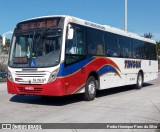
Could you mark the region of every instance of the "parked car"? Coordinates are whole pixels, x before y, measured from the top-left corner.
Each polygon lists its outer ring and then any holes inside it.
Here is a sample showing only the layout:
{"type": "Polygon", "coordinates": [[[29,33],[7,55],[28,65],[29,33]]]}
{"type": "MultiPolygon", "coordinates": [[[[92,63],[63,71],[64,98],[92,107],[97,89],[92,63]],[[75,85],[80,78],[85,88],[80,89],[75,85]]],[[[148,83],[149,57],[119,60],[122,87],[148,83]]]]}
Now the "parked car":
{"type": "Polygon", "coordinates": [[[7,76],[7,72],[6,71],[4,72],[0,72],[0,78],[6,78],[7,76]]]}

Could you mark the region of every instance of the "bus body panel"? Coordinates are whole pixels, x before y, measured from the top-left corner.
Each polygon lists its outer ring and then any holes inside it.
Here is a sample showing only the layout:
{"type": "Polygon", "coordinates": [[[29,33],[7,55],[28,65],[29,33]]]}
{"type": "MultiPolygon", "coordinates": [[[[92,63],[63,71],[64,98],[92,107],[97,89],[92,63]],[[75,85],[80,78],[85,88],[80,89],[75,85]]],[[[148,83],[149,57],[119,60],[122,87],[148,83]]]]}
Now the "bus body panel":
{"type": "Polygon", "coordinates": [[[136,59],[120,58],[109,58],[112,59],[118,65],[121,71],[119,73],[120,76],[114,73],[110,73],[104,74],[104,75],[100,77],[100,89],[104,89],[109,88],[121,86],[128,85],[136,84],[137,80],[137,76],[139,71],[142,71],[144,76],[144,82],[150,81],[157,78],[158,76],[158,68],[156,69],[153,68],[158,67],[158,65],[157,61],[147,60],[136,59]],[[125,69],[125,60],[133,61],[141,61],[141,68],[128,68],[126,67],[125,69]]]}

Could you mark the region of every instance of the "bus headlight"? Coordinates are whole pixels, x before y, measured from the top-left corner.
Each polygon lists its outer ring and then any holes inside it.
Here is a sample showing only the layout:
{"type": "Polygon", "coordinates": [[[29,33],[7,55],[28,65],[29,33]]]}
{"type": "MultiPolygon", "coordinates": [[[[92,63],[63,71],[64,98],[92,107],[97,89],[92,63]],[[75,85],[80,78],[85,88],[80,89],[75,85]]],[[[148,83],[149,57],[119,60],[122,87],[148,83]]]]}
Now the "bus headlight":
{"type": "Polygon", "coordinates": [[[48,82],[52,82],[56,80],[58,72],[58,70],[54,70],[56,71],[53,71],[50,75],[48,82]]]}
{"type": "Polygon", "coordinates": [[[13,82],[13,78],[11,73],[8,69],[8,79],[13,82]]]}

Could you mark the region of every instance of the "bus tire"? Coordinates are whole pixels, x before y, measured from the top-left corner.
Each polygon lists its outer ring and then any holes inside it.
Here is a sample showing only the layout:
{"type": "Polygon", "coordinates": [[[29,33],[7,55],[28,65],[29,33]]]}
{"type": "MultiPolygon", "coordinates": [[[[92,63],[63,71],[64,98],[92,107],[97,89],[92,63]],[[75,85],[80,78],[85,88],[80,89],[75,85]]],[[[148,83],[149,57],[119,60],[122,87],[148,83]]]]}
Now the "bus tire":
{"type": "Polygon", "coordinates": [[[90,76],[87,80],[87,81],[85,85],[85,89],[84,98],[87,102],[88,101],[94,100],[94,99],[96,95],[97,85],[95,78],[92,76],[90,76]]]}
{"type": "Polygon", "coordinates": [[[143,85],[143,76],[141,72],[139,72],[137,78],[137,82],[135,86],[136,89],[141,89],[143,85]]]}

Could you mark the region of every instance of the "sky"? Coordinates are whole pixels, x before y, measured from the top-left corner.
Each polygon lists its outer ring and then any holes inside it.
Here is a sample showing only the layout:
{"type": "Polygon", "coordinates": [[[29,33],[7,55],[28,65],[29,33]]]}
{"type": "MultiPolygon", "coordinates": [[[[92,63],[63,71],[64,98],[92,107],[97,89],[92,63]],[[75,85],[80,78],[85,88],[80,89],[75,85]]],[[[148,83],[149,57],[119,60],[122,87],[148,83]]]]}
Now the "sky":
{"type": "MultiPolygon", "coordinates": [[[[77,17],[100,24],[107,25],[118,28],[124,29],[124,0],[1,0],[0,3],[0,35],[6,32],[13,30],[16,24],[21,21],[27,19],[41,16],[52,15],[69,15],[77,17]]],[[[133,32],[137,34],[142,35],[145,33],[152,33],[154,36],[153,40],[160,41],[160,0],[128,0],[128,31],[133,32]]]]}

